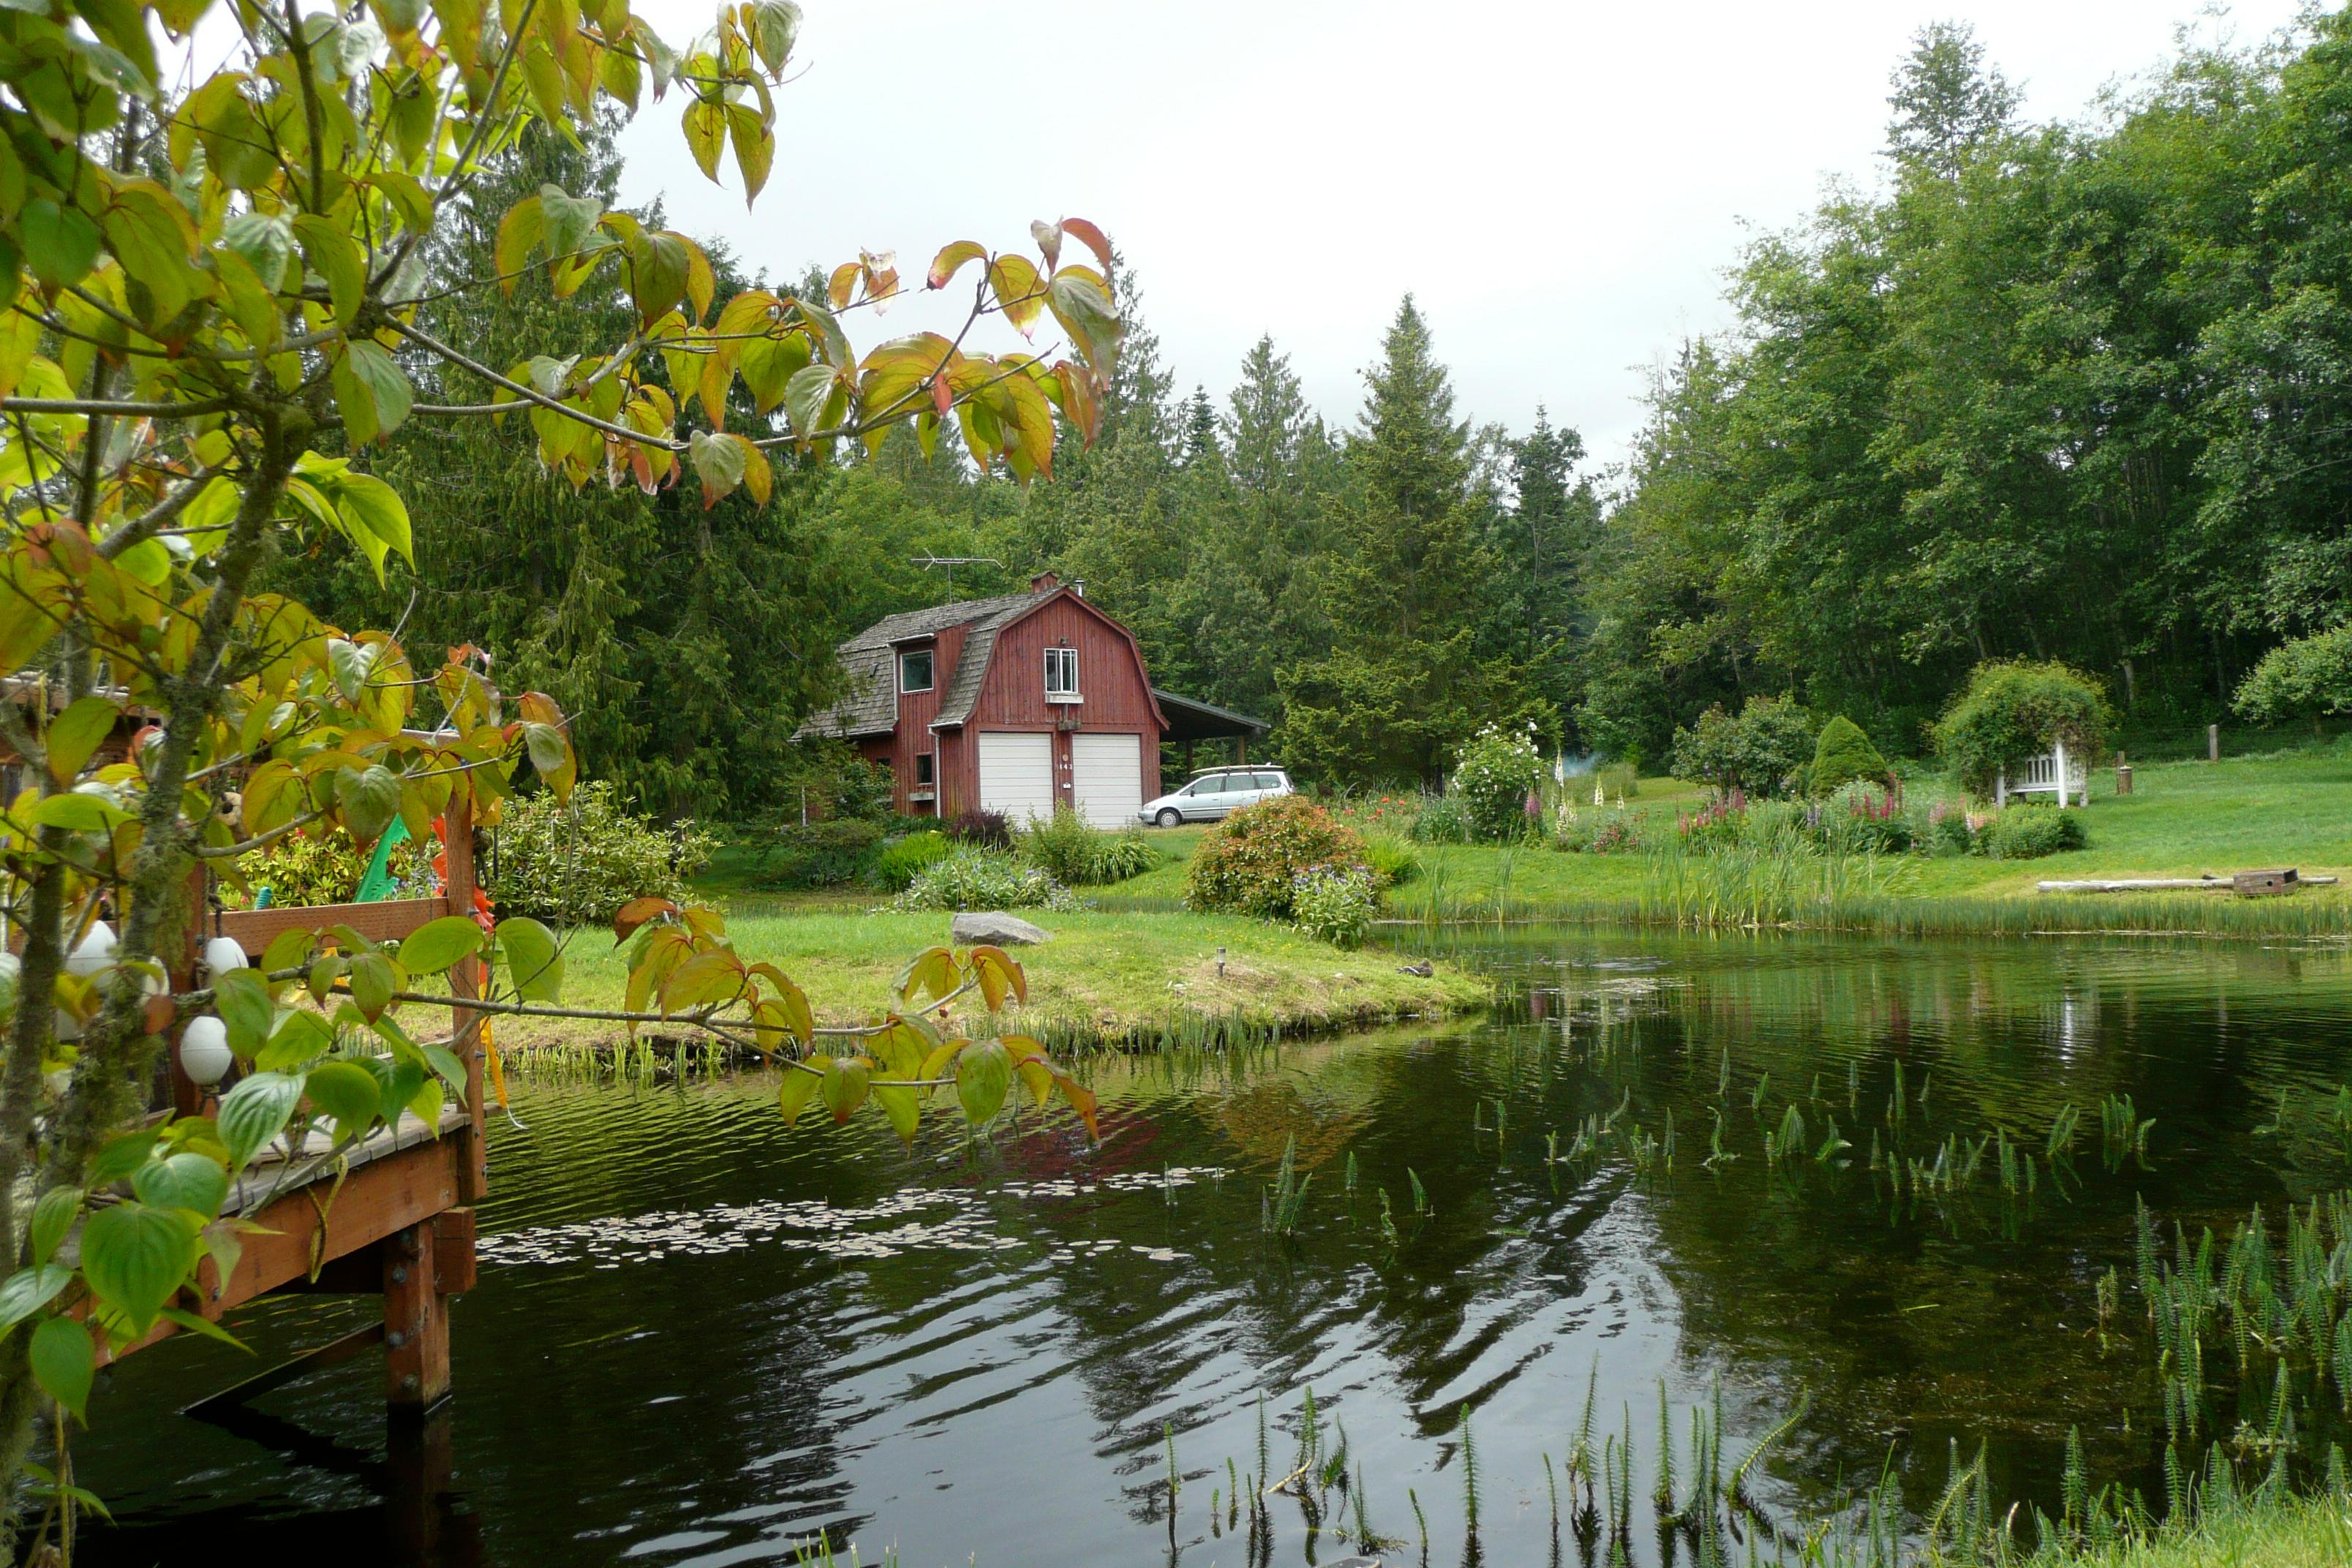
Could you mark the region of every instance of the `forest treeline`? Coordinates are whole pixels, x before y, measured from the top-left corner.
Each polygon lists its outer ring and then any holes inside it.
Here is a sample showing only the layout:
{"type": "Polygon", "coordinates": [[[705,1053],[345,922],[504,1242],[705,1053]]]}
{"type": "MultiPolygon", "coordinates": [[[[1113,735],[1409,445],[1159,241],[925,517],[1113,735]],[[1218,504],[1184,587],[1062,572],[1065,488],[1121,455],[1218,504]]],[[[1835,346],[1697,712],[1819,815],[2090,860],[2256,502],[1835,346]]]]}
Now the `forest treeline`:
{"type": "MultiPolygon", "coordinates": [[[[1277,754],[1307,777],[1360,783],[1427,779],[1484,723],[1534,724],[1549,744],[1662,763],[1675,733],[1712,705],[1785,693],[1906,751],[1977,662],[2012,656],[2066,660],[2105,679],[2128,733],[2219,719],[2250,665],[2282,640],[2339,625],[2352,610],[2352,12],[2336,11],[2261,46],[2191,47],[2077,123],[2032,124],[1965,28],[1929,27],[1895,71],[1883,180],[1832,187],[1803,222],[1751,244],[1730,280],[1735,327],[1673,352],[1653,380],[1644,425],[1622,465],[1595,472],[1574,429],[1475,426],[1459,408],[1430,325],[1408,297],[1366,369],[1364,402],[1337,426],[1310,406],[1275,341],[1259,342],[1223,395],[1179,387],[1132,270],[1120,279],[1130,328],[1097,443],[1063,442],[1053,479],[1023,490],[943,446],[928,462],[900,436],[857,460],[780,472],[772,504],[569,488],[541,475],[516,431],[403,434],[382,461],[409,495],[431,580],[382,588],[328,552],[280,565],[322,611],[400,618],[413,641],[476,641],[575,715],[583,757],[656,812],[742,817],[771,805],[802,764],[787,737],[830,687],[832,644],[887,612],[1009,588],[1052,567],[1136,631],[1158,684],[1274,720],[1277,754]]],[[[440,322],[442,333],[503,363],[626,336],[619,300],[551,300],[533,283],[440,322]]],[[[618,167],[604,142],[519,148],[506,177],[614,199],[618,167]]],[[[462,218],[448,226],[453,256],[491,243],[462,218]]]]}

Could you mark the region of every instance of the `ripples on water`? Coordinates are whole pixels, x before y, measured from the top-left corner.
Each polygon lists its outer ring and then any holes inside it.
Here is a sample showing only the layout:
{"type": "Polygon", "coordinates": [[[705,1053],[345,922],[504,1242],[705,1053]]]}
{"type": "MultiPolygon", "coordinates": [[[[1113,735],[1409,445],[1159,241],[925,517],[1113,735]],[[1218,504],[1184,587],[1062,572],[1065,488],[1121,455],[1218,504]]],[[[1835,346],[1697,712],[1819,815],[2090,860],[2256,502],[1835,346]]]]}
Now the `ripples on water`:
{"type": "MultiPolygon", "coordinates": [[[[1241,1564],[1243,1542],[1208,1531],[1227,1456],[1255,1469],[1264,1395],[1276,1473],[1288,1469],[1302,1390],[1344,1430],[1380,1531],[1412,1537],[1410,1485],[1429,1514],[1435,1562],[1462,1557],[1457,1418],[1466,1406],[1477,1436],[1486,1562],[1542,1563],[1551,1541],[1541,1455],[1563,1458],[1591,1383],[1602,1430],[1631,1421],[1646,1463],[1662,1377],[1677,1410],[1721,1390],[1735,1457],[1805,1388],[1813,1403],[1764,1489],[1776,1509],[1814,1508],[1893,1456],[1913,1498],[1940,1486],[1948,1438],[1990,1441],[2004,1491],[2046,1501],[2066,1427],[2082,1425],[2101,1473],[2144,1479],[2152,1386],[2136,1340],[2101,1354],[2092,1326],[2094,1279],[2129,1255],[2134,1199],[2197,1223],[2343,1184],[2352,1162],[2315,1114],[2273,1122],[2280,1089],[2330,1092],[2352,1073],[2344,956],[2245,947],[1613,940],[1582,932],[1460,939],[1438,956],[1499,969],[1516,997],[1493,1021],[1290,1047],[1262,1059],[1111,1061],[1096,1068],[1107,1133],[1100,1152],[1033,1114],[976,1150],[943,1122],[903,1152],[875,1117],[784,1130],[761,1078],[649,1089],[525,1086],[494,1139],[480,1286],[455,1309],[457,1516],[442,1522],[447,1561],[772,1563],[818,1531],[916,1567],[1166,1561],[1165,1431],[1186,1475],[1175,1537],[1184,1563],[1241,1564]],[[1901,1062],[1914,1145],[2000,1125],[2035,1148],[2062,1103],[2085,1113],[2075,1180],[2022,1205],[1980,1191],[1936,1209],[1896,1201],[1860,1166],[1901,1062]],[[1672,1177],[1548,1163],[1546,1138],[1619,1108],[1655,1135],[1673,1114],[1679,1149],[1672,1177]],[[1849,1171],[1767,1172],[1759,1140],[1791,1097],[1857,1144],[1849,1171]],[[2158,1122],[2146,1170],[2096,1158],[2097,1103],[2123,1092],[2158,1122]],[[1262,1194],[1289,1138],[1313,1183],[1296,1239],[1261,1231],[1262,1194]],[[1717,1111],[1732,1160],[1701,1169],[1717,1111]]],[[[162,1414],[252,1369],[217,1346],[184,1345],[136,1358],[100,1400],[81,1466],[131,1527],[104,1552],[140,1562],[153,1525],[192,1516],[362,1559],[381,1540],[382,1423],[373,1357],[262,1400],[271,1427],[241,1436],[162,1414]]],[[[373,1302],[298,1297],[249,1313],[242,1326],[265,1363],[364,1320],[373,1302]]],[[[1275,1561],[1305,1561],[1303,1529],[1283,1504],[1275,1561]]]]}

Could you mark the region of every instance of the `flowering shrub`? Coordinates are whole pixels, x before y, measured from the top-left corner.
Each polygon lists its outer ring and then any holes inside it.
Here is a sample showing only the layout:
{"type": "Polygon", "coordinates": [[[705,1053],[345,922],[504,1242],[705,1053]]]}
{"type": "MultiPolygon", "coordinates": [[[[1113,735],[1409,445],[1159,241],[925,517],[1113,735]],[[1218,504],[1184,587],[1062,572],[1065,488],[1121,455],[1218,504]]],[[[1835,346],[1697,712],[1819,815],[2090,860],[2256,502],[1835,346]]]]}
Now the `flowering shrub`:
{"type": "Polygon", "coordinates": [[[1292,923],[1300,931],[1346,949],[1359,946],[1370,933],[1379,901],[1372,872],[1365,867],[1317,866],[1294,878],[1292,891],[1292,923]]]}
{"type": "Polygon", "coordinates": [[[1555,848],[1567,853],[1629,853],[1643,847],[1639,820],[1621,810],[1564,807],[1556,815],[1552,842],[1555,848]]]}
{"type": "Polygon", "coordinates": [[[906,889],[894,900],[892,907],[901,911],[993,910],[1038,907],[1065,910],[1079,908],[1079,901],[1070,890],[1044,870],[1021,864],[1008,852],[967,847],[954,850],[915,873],[906,889]]]}
{"type": "Polygon", "coordinates": [[[1526,802],[1540,789],[1546,770],[1530,725],[1525,732],[1488,725],[1464,748],[1454,773],[1449,793],[1462,803],[1472,836],[1485,841],[1514,841],[1527,834],[1526,802]]]}
{"type": "Polygon", "coordinates": [[[1370,871],[1359,836],[1313,802],[1296,795],[1265,800],[1235,811],[1202,842],[1191,863],[1185,901],[1192,910],[1228,910],[1275,920],[1291,919],[1296,880],[1311,868],[1370,871]]]}
{"type": "Polygon", "coordinates": [[[1670,766],[1674,777],[1712,784],[1724,791],[1743,788],[1752,795],[1787,794],[1809,772],[1816,743],[1811,720],[1803,709],[1788,698],[1751,697],[1736,718],[1718,705],[1709,708],[1693,727],[1675,731],[1670,766]]]}

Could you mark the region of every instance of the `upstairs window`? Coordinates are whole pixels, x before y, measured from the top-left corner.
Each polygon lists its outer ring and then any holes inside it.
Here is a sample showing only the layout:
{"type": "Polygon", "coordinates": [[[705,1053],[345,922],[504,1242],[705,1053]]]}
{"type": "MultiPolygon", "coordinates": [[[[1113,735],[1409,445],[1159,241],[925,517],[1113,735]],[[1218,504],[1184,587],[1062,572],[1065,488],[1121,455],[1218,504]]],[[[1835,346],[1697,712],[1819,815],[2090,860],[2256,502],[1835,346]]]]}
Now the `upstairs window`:
{"type": "Polygon", "coordinates": [[[1045,688],[1048,701],[1075,702],[1080,700],[1078,679],[1077,651],[1072,647],[1051,647],[1045,650],[1045,688]]]}
{"type": "Polygon", "coordinates": [[[933,689],[933,651],[929,649],[904,651],[899,657],[899,689],[902,694],[926,692],[933,689]]]}

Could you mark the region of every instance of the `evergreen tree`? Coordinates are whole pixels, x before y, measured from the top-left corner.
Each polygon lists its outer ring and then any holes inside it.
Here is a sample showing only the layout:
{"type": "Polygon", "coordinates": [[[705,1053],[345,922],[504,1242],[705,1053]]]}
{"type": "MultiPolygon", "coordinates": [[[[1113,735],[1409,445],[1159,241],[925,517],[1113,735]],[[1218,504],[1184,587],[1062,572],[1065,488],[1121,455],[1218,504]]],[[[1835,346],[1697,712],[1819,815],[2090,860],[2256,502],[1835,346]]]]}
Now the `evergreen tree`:
{"type": "Polygon", "coordinates": [[[1486,537],[1485,499],[1475,489],[1469,427],[1456,419],[1451,379],[1433,355],[1427,324],[1408,295],[1386,335],[1382,360],[1367,372],[1368,394],[1359,431],[1347,445],[1347,481],[1336,507],[1334,549],[1323,597],[1332,641],[1321,657],[1282,673],[1287,759],[1309,778],[1436,780],[1457,744],[1487,720],[1517,716],[1524,705],[1508,659],[1481,659],[1475,642],[1497,565],[1486,537]]]}

